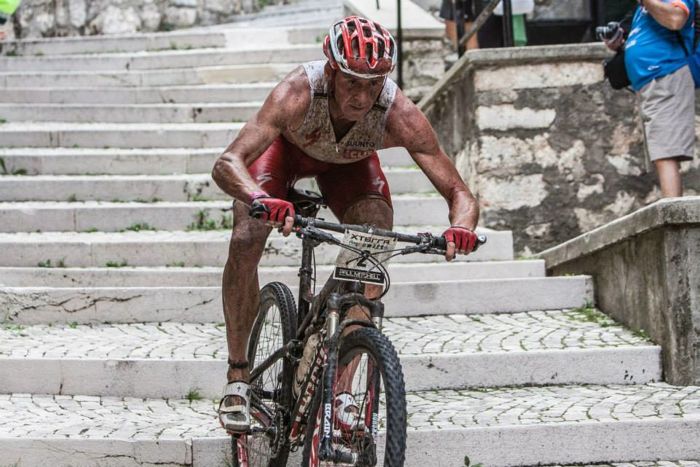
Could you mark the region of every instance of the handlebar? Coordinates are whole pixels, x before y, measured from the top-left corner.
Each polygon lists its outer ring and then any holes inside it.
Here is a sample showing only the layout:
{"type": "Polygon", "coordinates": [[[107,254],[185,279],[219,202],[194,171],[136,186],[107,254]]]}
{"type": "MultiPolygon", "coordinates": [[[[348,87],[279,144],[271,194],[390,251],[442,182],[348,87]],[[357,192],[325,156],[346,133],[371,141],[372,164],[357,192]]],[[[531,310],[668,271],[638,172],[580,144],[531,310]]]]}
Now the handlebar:
{"type": "MultiPolygon", "coordinates": [[[[435,236],[429,233],[422,233],[415,235],[396,232],[389,230],[382,229],[367,225],[344,224],[329,222],[311,217],[304,217],[297,214],[294,217],[294,226],[298,229],[305,229],[310,227],[344,234],[346,230],[351,230],[358,231],[395,239],[400,242],[414,244],[432,249],[444,251],[447,247],[446,240],[443,236],[435,236]]],[[[250,210],[251,217],[260,218],[266,211],[265,206],[254,201],[250,210]]],[[[477,243],[472,251],[476,251],[480,246],[487,242],[487,238],[484,234],[477,237],[477,243]]]]}
{"type": "MultiPolygon", "coordinates": [[[[398,242],[410,243],[418,245],[424,245],[430,248],[444,251],[447,247],[446,240],[443,236],[435,236],[429,233],[422,233],[415,235],[396,232],[367,225],[343,224],[328,222],[312,218],[306,218],[295,214],[294,226],[300,228],[312,226],[320,229],[343,233],[347,230],[359,231],[364,233],[368,233],[390,238],[395,238],[398,242]]],[[[487,238],[484,234],[477,237],[477,243],[472,251],[476,251],[482,244],[486,243],[487,238]]]]}

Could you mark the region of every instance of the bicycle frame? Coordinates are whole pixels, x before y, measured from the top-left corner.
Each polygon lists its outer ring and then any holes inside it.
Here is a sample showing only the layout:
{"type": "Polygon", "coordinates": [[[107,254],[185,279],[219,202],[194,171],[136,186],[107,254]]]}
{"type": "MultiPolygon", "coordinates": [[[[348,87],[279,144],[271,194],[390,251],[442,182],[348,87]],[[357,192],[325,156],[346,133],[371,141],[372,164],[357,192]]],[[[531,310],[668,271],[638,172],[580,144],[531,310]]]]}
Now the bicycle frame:
{"type": "MultiPolygon", "coordinates": [[[[298,320],[297,339],[302,342],[308,330],[312,325],[312,319],[316,317],[325,324],[322,334],[327,338],[322,340],[314,362],[310,368],[292,412],[292,423],[288,438],[291,444],[298,442],[307,418],[307,412],[314,394],[319,390],[323,391],[322,405],[324,410],[322,449],[319,454],[323,460],[345,461],[332,452],[330,435],[331,427],[333,375],[337,366],[338,347],[343,331],[349,326],[369,326],[380,327],[384,311],[384,304],[379,300],[370,300],[360,293],[352,291],[344,293],[329,292],[341,282],[331,278],[327,282],[323,289],[318,295],[313,295],[312,284],[314,280],[313,251],[321,242],[305,236],[302,239],[302,261],[299,269],[298,320]],[[353,306],[358,304],[369,309],[372,321],[360,320],[345,320],[346,313],[353,306]],[[325,378],[320,378],[325,367],[325,378]]],[[[272,363],[284,349],[280,349],[267,359],[272,363]]],[[[371,432],[376,433],[378,426],[371,426],[371,432]]],[[[376,424],[376,416],[372,420],[372,425],[376,424]]]]}

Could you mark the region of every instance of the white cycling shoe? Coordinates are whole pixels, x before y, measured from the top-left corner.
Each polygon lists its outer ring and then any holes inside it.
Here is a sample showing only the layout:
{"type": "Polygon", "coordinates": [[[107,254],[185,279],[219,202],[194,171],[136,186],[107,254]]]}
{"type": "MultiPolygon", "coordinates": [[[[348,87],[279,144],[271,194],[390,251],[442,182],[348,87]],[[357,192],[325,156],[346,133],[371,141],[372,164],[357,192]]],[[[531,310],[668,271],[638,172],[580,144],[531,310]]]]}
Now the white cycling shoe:
{"type": "Polygon", "coordinates": [[[218,410],[219,420],[222,426],[227,432],[234,433],[242,433],[247,432],[250,428],[251,423],[250,416],[250,387],[248,383],[241,381],[235,381],[227,384],[224,388],[223,395],[218,410]],[[238,398],[235,403],[234,398],[238,398]],[[243,403],[239,403],[242,399],[243,403]]]}
{"type": "Polygon", "coordinates": [[[334,414],[336,422],[343,432],[348,432],[360,430],[364,430],[365,428],[360,412],[360,408],[352,394],[347,392],[343,392],[336,395],[334,404],[335,406],[334,414]]]}

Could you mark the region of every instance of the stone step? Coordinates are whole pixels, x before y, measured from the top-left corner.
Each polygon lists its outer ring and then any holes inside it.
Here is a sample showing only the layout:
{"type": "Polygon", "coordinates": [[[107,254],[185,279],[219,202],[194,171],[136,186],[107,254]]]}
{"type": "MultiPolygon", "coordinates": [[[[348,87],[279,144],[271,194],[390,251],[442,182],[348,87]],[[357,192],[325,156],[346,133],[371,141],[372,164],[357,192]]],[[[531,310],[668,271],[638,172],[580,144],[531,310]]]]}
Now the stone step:
{"type": "Polygon", "coordinates": [[[192,32],[188,31],[179,31],[166,33],[143,33],[132,35],[83,36],[75,37],[56,37],[41,39],[26,39],[15,41],[7,41],[2,44],[1,54],[9,53],[26,56],[38,56],[53,55],[128,52],[135,52],[161,50],[167,50],[224,47],[228,44],[225,32],[207,31],[192,32]]]}
{"type": "MultiPolygon", "coordinates": [[[[202,174],[168,175],[131,175],[39,176],[8,176],[0,177],[0,201],[113,201],[122,202],[139,200],[144,201],[158,200],[167,201],[180,201],[231,200],[231,197],[219,189],[212,179],[210,173],[202,174]]],[[[434,189],[427,177],[418,169],[393,168],[384,170],[393,195],[415,193],[431,193],[434,189]]],[[[297,186],[309,189],[318,189],[314,180],[306,179],[299,182],[297,186]]]]}
{"type": "Polygon", "coordinates": [[[126,124],[110,123],[67,123],[51,122],[31,123],[19,122],[0,124],[0,138],[4,147],[61,148],[195,148],[218,148],[222,150],[235,138],[243,123],[197,123],[177,124],[155,123],[132,123],[126,124]]]}
{"type": "MultiPolygon", "coordinates": [[[[637,461],[641,459],[700,459],[700,445],[696,441],[700,427],[700,387],[673,387],[662,383],[643,385],[612,385],[566,386],[413,392],[408,394],[408,440],[405,466],[409,467],[465,465],[465,455],[475,464],[497,467],[552,464],[589,464],[637,461]]],[[[6,462],[20,466],[49,465],[60,467],[82,465],[145,465],[149,464],[206,466],[230,464],[230,438],[223,433],[214,416],[215,405],[211,400],[152,399],[82,396],[11,394],[0,396],[0,417],[10,422],[0,425],[0,449],[6,462]]],[[[298,452],[289,461],[298,462],[298,452]]]]}
{"type": "Polygon", "coordinates": [[[98,104],[102,105],[127,104],[152,104],[175,103],[181,104],[202,102],[203,103],[225,103],[247,101],[263,101],[272,89],[276,83],[255,83],[253,84],[209,84],[186,86],[143,87],[115,87],[29,88],[0,89],[0,102],[7,103],[32,104],[98,104]]]}
{"type": "Polygon", "coordinates": [[[112,88],[116,86],[129,87],[176,86],[193,85],[261,83],[277,82],[294,69],[299,66],[299,62],[284,63],[254,64],[215,66],[206,66],[195,68],[177,68],[165,70],[109,71],[44,72],[0,72],[0,88],[13,88],[42,87],[51,89],[60,88],[91,87],[103,86],[112,88]]]}
{"type": "MultiPolygon", "coordinates": [[[[156,266],[179,265],[191,267],[208,266],[222,267],[226,262],[231,233],[227,231],[195,231],[187,232],[142,231],[136,232],[104,233],[100,232],[90,233],[61,232],[55,233],[0,233],[0,266],[33,267],[48,261],[54,266],[63,265],[69,267],[103,267],[108,263],[132,266],[156,266]]],[[[292,235],[286,238],[273,231],[268,242],[261,262],[261,266],[296,266],[300,264],[301,241],[292,235]]],[[[513,259],[512,235],[509,231],[500,232],[480,228],[478,232],[488,235],[488,244],[469,256],[459,256],[456,261],[493,261],[513,259]]],[[[399,256],[391,260],[397,263],[440,263],[445,259],[437,255],[412,254],[399,256]]],[[[322,245],[315,250],[317,264],[334,264],[338,249],[334,246],[322,245]]],[[[432,232],[439,236],[445,226],[397,226],[396,231],[413,232],[432,232]]]]}
{"type": "MultiPolygon", "coordinates": [[[[43,323],[90,323],[187,322],[216,322],[222,320],[221,286],[213,287],[54,288],[30,287],[4,287],[0,289],[0,319],[8,323],[32,324],[43,323]]],[[[406,282],[393,284],[384,300],[387,305],[386,316],[401,317],[448,314],[508,313],[581,307],[593,301],[591,280],[586,275],[561,278],[528,278],[430,282],[406,282]]]]}
{"type": "Polygon", "coordinates": [[[179,104],[130,104],[122,105],[86,104],[0,104],[0,119],[9,122],[42,122],[87,123],[143,123],[147,122],[158,123],[196,123],[241,122],[247,121],[261,106],[263,102],[248,102],[244,103],[213,104],[209,103],[179,104]]]}
{"type": "MultiPolygon", "coordinates": [[[[79,268],[0,267],[0,286],[13,287],[23,287],[30,284],[34,287],[50,288],[77,287],[85,288],[104,287],[216,287],[221,285],[223,267],[172,267],[79,268]]],[[[497,261],[437,263],[428,265],[422,264],[390,264],[389,268],[392,284],[423,281],[428,274],[432,281],[498,279],[532,277],[545,277],[545,264],[543,260],[520,260],[518,261],[497,261]]],[[[277,281],[292,285],[298,284],[298,267],[260,267],[258,271],[260,284],[277,281]]],[[[325,280],[333,270],[331,265],[318,265],[317,270],[318,280],[325,280]]]]}
{"type": "Polygon", "coordinates": [[[550,465],[545,467],[578,467],[582,466],[587,467],[700,467],[700,461],[679,460],[669,461],[661,460],[663,461],[635,461],[620,463],[607,463],[585,464],[578,464],[578,466],[571,465],[567,466],[562,466],[558,465],[554,466],[550,465]]]}
{"type": "MultiPolygon", "coordinates": [[[[0,148],[0,157],[8,174],[20,172],[30,175],[93,175],[100,174],[123,175],[160,175],[194,173],[208,173],[224,148],[147,148],[141,149],[119,148],[62,148],[0,148]]],[[[378,151],[383,167],[406,167],[413,166],[414,162],[406,150],[402,148],[392,148],[378,151]]]]}
{"type": "MultiPolygon", "coordinates": [[[[248,27],[269,27],[273,25],[295,25],[299,23],[316,23],[323,24],[324,28],[320,31],[326,34],[329,23],[343,16],[343,1],[339,0],[298,0],[285,4],[273,4],[265,6],[261,11],[246,14],[246,13],[233,17],[233,25],[239,27],[243,26],[248,27]],[[326,21],[327,16],[331,17],[326,21]]],[[[217,27],[231,27],[225,24],[217,27]]]]}
{"type": "MultiPolygon", "coordinates": [[[[33,232],[38,230],[54,232],[94,231],[113,232],[128,230],[230,230],[232,225],[231,201],[194,202],[116,203],[88,201],[84,202],[36,202],[0,203],[0,232],[33,232]]],[[[406,195],[397,195],[393,199],[395,225],[415,225],[419,224],[442,225],[449,226],[447,203],[440,197],[425,197],[406,195]]],[[[331,221],[338,222],[329,209],[322,209],[318,217],[331,221]]]]}
{"type": "MultiPolygon", "coordinates": [[[[384,331],[397,349],[402,364],[407,390],[427,390],[518,385],[583,384],[642,384],[661,380],[660,348],[638,337],[600,314],[602,323],[589,322],[585,313],[573,311],[551,311],[502,315],[456,315],[385,319],[384,331]]],[[[227,355],[225,329],[223,325],[174,323],[87,325],[71,324],[65,325],[6,326],[0,329],[0,393],[77,394],[112,396],[180,398],[195,388],[203,398],[217,398],[226,381],[227,355]]]]}
{"type": "Polygon", "coordinates": [[[236,50],[232,49],[204,49],[127,53],[109,53],[74,55],[65,55],[32,57],[28,56],[14,57],[0,56],[0,70],[21,70],[25,73],[36,72],[76,72],[135,71],[163,69],[192,69],[199,67],[260,64],[293,62],[300,63],[323,58],[322,44],[294,45],[280,44],[274,47],[236,50]]]}
{"type": "Polygon", "coordinates": [[[139,52],[186,50],[214,48],[245,49],[286,45],[319,43],[323,34],[327,33],[329,21],[322,27],[264,27],[248,24],[226,24],[169,32],[127,34],[121,35],[63,37],[24,39],[20,41],[6,41],[0,44],[0,55],[29,56],[44,56],[139,52]]]}

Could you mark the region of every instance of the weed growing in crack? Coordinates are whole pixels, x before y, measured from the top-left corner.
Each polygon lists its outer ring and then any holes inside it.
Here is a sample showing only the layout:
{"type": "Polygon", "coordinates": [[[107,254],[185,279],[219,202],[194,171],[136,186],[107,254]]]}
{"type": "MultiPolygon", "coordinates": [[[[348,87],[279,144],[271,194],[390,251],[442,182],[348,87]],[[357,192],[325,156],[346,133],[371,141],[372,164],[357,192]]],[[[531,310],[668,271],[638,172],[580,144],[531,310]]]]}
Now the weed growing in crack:
{"type": "Polygon", "coordinates": [[[177,262],[174,262],[167,265],[165,266],[168,267],[175,267],[184,268],[185,266],[185,262],[181,261],[177,262]]]}
{"type": "Polygon", "coordinates": [[[614,326],[618,324],[608,316],[595,308],[589,301],[583,306],[572,309],[567,314],[568,318],[574,321],[595,323],[604,328],[614,326]]]}
{"type": "Polygon", "coordinates": [[[225,229],[232,229],[233,225],[233,220],[232,215],[223,214],[218,223],[209,217],[209,211],[205,210],[200,210],[195,215],[195,221],[188,226],[186,230],[189,231],[207,231],[225,229]]]}
{"type": "Polygon", "coordinates": [[[66,267],[65,262],[65,258],[63,258],[56,263],[52,263],[51,259],[45,260],[47,261],[42,261],[37,264],[38,267],[43,268],[64,268],[66,267]]]}
{"type": "Polygon", "coordinates": [[[68,197],[67,202],[78,202],[76,194],[72,194],[68,197]]]}
{"type": "MultiPolygon", "coordinates": [[[[7,169],[4,158],[0,158],[0,175],[27,175],[27,170],[23,169],[16,169],[11,172],[7,169]]],[[[1,120],[0,123],[2,123],[1,120]]]]}
{"type": "MultiPolygon", "coordinates": [[[[155,197],[154,197],[149,200],[144,199],[140,198],[135,199],[133,202],[140,203],[156,203],[162,201],[162,199],[155,197]]],[[[115,201],[118,202],[127,202],[125,201],[115,201]]]]}
{"type": "Polygon", "coordinates": [[[185,396],[188,401],[190,402],[202,400],[202,397],[200,393],[198,388],[193,388],[195,389],[190,389],[186,396],[185,396]]]}
{"type": "Polygon", "coordinates": [[[120,231],[120,232],[131,231],[137,232],[142,231],[156,231],[157,229],[153,227],[152,227],[147,223],[135,223],[125,229],[121,230],[120,231]]]}
{"type": "Polygon", "coordinates": [[[634,330],[633,333],[636,337],[646,340],[651,341],[651,337],[647,331],[643,329],[638,329],[640,330],[634,330]]]}
{"type": "Polygon", "coordinates": [[[68,327],[72,329],[76,329],[78,325],[78,323],[74,321],[75,322],[72,322],[68,323],[68,327]]]}
{"type": "Polygon", "coordinates": [[[115,261],[108,261],[105,266],[109,268],[119,268],[128,266],[128,264],[126,260],[124,260],[120,263],[115,261]]]}

